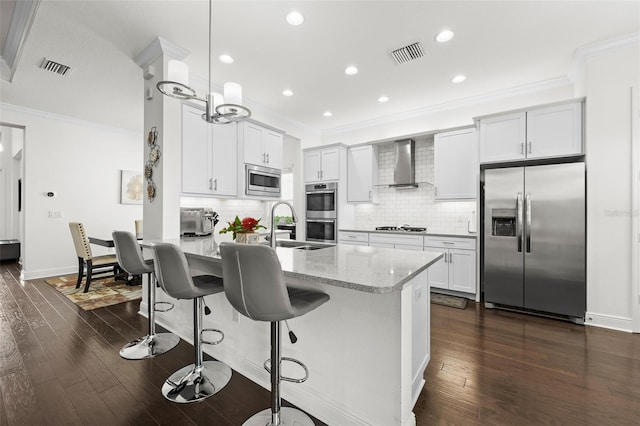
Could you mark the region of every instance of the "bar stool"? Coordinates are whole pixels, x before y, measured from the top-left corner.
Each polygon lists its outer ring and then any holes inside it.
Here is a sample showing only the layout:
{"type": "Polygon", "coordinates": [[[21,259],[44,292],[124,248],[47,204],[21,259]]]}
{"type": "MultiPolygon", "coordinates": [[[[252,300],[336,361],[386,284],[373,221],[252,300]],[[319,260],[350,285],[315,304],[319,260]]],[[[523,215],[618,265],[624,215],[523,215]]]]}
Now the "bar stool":
{"type": "Polygon", "coordinates": [[[147,303],[148,307],[148,334],[125,345],[120,351],[120,356],[125,359],[134,360],[147,359],[164,353],[174,348],[179,342],[180,338],[172,333],[155,333],[155,312],[165,312],[173,308],[173,304],[166,302],[155,302],[156,288],[155,280],[153,279],[154,269],[153,259],[145,260],[142,255],[142,250],[132,233],[121,231],[113,231],[112,236],[119,265],[128,273],[132,275],[148,274],[147,303]],[[159,306],[166,306],[160,309],[159,306]]]}
{"type": "Polygon", "coordinates": [[[308,313],[329,300],[329,295],[321,292],[290,287],[286,286],[280,263],[275,250],[268,246],[227,243],[221,243],[220,246],[223,268],[224,291],[230,303],[238,312],[256,321],[267,321],[271,323],[271,357],[265,364],[265,370],[270,371],[271,383],[271,408],[261,411],[247,420],[243,425],[274,425],[313,425],[311,418],[301,411],[293,408],[281,407],[280,386],[282,380],[300,383],[308,379],[308,369],[299,361],[291,358],[281,357],[281,321],[297,317],[308,313]],[[280,366],[282,360],[295,362],[305,370],[305,377],[301,379],[294,379],[280,376],[280,366]]]}
{"type": "Polygon", "coordinates": [[[231,369],[224,363],[217,361],[203,361],[202,344],[220,344],[224,338],[222,331],[215,329],[202,329],[202,320],[204,301],[204,296],[223,292],[222,278],[206,275],[192,277],[189,272],[189,266],[185,255],[178,246],[168,243],[153,243],[151,247],[154,259],[156,275],[161,286],[168,295],[177,299],[193,299],[194,336],[195,362],[174,372],[165,382],[162,388],[162,393],[168,400],[178,403],[188,403],[200,401],[220,391],[229,381],[231,377],[231,369]],[[203,339],[203,332],[215,332],[220,334],[221,338],[216,341],[208,341],[203,339]]]}

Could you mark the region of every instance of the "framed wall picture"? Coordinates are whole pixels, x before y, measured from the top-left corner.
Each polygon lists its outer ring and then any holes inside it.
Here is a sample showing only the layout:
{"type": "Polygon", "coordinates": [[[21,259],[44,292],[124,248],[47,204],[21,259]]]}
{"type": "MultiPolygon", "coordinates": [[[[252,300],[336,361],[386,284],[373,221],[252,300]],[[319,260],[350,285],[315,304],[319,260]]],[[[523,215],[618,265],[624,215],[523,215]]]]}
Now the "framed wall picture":
{"type": "Polygon", "coordinates": [[[121,204],[136,204],[141,205],[143,202],[143,197],[144,181],[142,172],[121,170],[121,204]]]}

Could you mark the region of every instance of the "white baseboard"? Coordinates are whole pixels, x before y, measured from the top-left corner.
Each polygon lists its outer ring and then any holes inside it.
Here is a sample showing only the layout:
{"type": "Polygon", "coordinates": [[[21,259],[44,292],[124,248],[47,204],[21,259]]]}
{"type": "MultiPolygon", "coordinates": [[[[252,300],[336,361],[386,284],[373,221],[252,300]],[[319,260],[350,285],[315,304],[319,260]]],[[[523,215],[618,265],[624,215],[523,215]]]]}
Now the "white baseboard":
{"type": "Polygon", "coordinates": [[[59,276],[74,274],[77,274],[78,270],[77,266],[73,267],[69,267],[49,269],[46,270],[32,271],[27,272],[22,268],[20,278],[24,280],[30,280],[44,278],[59,276]]]}
{"type": "Polygon", "coordinates": [[[632,319],[630,318],[601,314],[590,312],[585,313],[585,325],[589,325],[599,327],[616,330],[628,332],[632,332],[632,319]]]}

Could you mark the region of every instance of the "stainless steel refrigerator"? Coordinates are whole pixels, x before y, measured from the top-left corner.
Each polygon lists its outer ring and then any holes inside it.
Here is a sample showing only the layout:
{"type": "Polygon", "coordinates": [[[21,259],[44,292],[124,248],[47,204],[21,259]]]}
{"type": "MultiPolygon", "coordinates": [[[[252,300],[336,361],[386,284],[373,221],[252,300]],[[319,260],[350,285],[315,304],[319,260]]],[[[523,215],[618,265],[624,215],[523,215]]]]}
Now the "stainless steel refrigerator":
{"type": "Polygon", "coordinates": [[[583,162],[515,167],[484,170],[483,233],[483,279],[485,303],[561,315],[577,320],[584,319],[586,307],[586,241],[585,168],[583,162]]]}

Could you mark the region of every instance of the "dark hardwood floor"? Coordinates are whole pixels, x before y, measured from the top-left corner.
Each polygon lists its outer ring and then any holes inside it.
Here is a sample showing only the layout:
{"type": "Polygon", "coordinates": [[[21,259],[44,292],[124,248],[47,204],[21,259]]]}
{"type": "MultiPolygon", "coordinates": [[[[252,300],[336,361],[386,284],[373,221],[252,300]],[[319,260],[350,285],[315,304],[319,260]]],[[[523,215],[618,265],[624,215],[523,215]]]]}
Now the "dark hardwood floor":
{"type": "MultiPolygon", "coordinates": [[[[194,361],[192,347],[183,341],[169,354],[145,361],[125,361],[117,354],[122,345],[146,333],[146,319],[137,314],[137,301],[84,312],[40,279],[20,284],[18,264],[2,262],[0,266],[0,426],[52,424],[113,425],[173,424],[239,425],[251,415],[269,405],[269,393],[236,372],[224,390],[201,403],[182,405],[170,403],[160,394],[160,386],[171,372],[194,361]]],[[[414,410],[418,425],[535,425],[638,425],[640,417],[640,336],[502,311],[487,310],[471,302],[465,311],[432,304],[431,361],[425,374],[426,384],[414,410]]]]}

